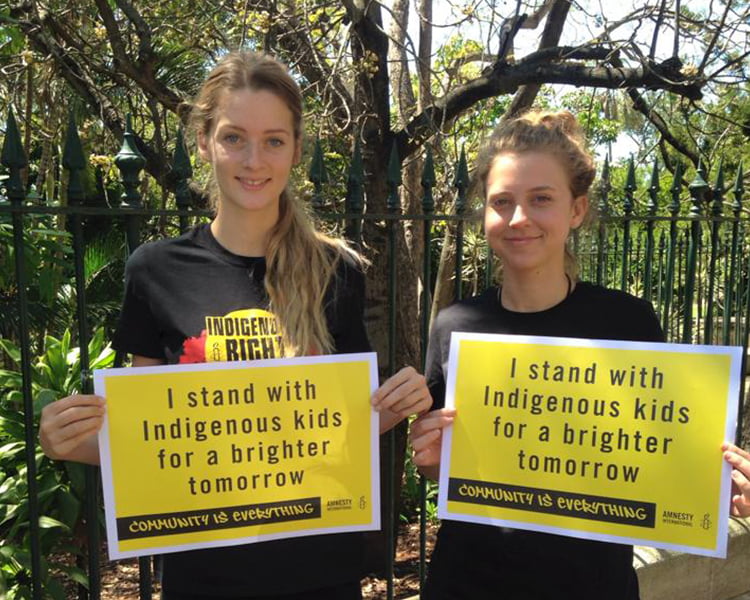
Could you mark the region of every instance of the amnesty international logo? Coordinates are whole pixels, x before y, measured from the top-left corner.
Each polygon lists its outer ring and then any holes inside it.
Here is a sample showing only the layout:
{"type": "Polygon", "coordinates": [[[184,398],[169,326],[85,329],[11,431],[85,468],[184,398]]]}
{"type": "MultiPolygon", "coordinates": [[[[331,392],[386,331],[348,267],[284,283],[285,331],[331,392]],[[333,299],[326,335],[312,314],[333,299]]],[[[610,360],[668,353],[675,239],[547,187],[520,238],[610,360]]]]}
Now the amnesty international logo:
{"type": "Polygon", "coordinates": [[[200,336],[189,338],[185,340],[179,362],[184,363],[214,362],[280,358],[284,356],[279,325],[274,314],[264,309],[240,309],[223,316],[205,316],[205,327],[200,336]]]}

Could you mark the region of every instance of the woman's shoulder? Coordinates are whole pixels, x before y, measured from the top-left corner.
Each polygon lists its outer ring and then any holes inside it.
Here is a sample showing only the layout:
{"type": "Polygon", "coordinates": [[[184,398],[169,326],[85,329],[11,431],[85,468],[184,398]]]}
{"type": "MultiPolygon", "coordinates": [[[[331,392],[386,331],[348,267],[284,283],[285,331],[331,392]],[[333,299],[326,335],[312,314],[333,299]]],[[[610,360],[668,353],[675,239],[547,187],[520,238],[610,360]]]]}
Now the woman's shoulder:
{"type": "Polygon", "coordinates": [[[652,304],[648,301],[621,290],[610,288],[584,281],[579,281],[576,286],[579,297],[587,303],[604,304],[611,307],[618,307],[624,309],[630,308],[638,310],[653,310],[652,304]]]}
{"type": "Polygon", "coordinates": [[[200,236],[204,227],[202,224],[185,232],[177,237],[169,237],[152,240],[143,243],[136,248],[127,260],[126,268],[130,270],[135,269],[164,265],[165,261],[177,253],[184,247],[196,247],[196,241],[200,236]]]}
{"type": "Polygon", "coordinates": [[[601,323],[602,332],[607,331],[607,335],[616,339],[643,341],[664,341],[664,335],[660,322],[652,303],[648,301],[623,291],[609,288],[585,282],[579,282],[576,288],[574,311],[581,315],[585,315],[585,320],[589,323],[601,323]]]}
{"type": "Polygon", "coordinates": [[[477,319],[481,320],[497,311],[498,288],[493,286],[481,293],[473,296],[455,301],[439,311],[432,328],[438,331],[447,329],[452,330],[473,324],[477,319]]]}
{"type": "Polygon", "coordinates": [[[334,282],[337,286],[345,285],[343,286],[353,285],[357,286],[364,285],[365,275],[365,271],[367,264],[366,260],[358,253],[342,242],[327,244],[326,250],[330,259],[334,264],[333,278],[334,282]]]}

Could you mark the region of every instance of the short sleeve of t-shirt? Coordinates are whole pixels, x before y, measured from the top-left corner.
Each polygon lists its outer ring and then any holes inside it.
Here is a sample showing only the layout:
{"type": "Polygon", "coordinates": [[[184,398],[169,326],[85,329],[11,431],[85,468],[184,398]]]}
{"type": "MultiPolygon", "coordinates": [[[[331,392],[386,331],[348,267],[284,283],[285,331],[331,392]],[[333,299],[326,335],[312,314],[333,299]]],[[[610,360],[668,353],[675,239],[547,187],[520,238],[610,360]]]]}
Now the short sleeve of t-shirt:
{"type": "Polygon", "coordinates": [[[364,320],[365,280],[362,270],[347,257],[341,257],[335,276],[332,280],[328,291],[325,312],[328,325],[334,344],[334,352],[338,354],[349,353],[365,352],[371,349],[365,328],[364,320]]]}
{"type": "Polygon", "coordinates": [[[161,359],[165,358],[163,348],[159,334],[159,326],[151,308],[148,295],[147,285],[150,275],[148,266],[150,246],[146,245],[138,248],[127,261],[125,268],[125,292],[119,322],[113,338],[114,348],[125,349],[132,354],[161,359]]]}
{"type": "Polygon", "coordinates": [[[433,400],[432,408],[437,409],[445,406],[445,382],[443,366],[443,356],[447,357],[447,352],[443,348],[444,328],[441,322],[444,313],[440,312],[437,318],[430,333],[426,355],[425,378],[433,400]]]}

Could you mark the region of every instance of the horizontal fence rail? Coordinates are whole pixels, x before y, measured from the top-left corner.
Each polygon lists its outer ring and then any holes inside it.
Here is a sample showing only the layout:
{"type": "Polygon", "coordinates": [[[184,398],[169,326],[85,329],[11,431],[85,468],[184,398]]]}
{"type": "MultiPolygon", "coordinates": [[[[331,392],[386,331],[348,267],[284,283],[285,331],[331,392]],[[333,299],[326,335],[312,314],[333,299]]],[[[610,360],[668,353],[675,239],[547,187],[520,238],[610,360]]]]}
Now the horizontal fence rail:
{"type": "MultiPolygon", "coordinates": [[[[700,166],[685,193],[681,166],[673,173],[669,200],[661,203],[659,167],[654,163],[645,201],[639,201],[634,165],[631,161],[625,187],[615,193],[609,181],[610,166],[605,164],[593,212],[599,213],[596,222],[573,236],[571,246],[578,258],[581,279],[631,292],[652,302],[670,342],[747,345],[750,316],[750,222],[743,210],[743,174],[740,166],[731,189],[725,185],[723,167],[719,167],[713,187],[700,166]]],[[[80,374],[76,389],[91,392],[91,360],[87,350],[101,321],[112,327],[111,315],[120,297],[87,301],[87,255],[91,229],[119,232],[124,238],[120,262],[157,229],[177,233],[211,216],[209,211],[192,209],[187,183],[193,171],[180,133],[173,168],[177,179],[174,209],[155,210],[145,206],[139,190],[144,163],[128,126],[116,163],[122,174],[122,196],[119,206],[87,205],[81,178],[87,164],[72,120],[65,141],[62,163],[68,173],[65,207],[30,198],[20,175],[28,165],[13,114],[9,115],[1,156],[7,175],[0,182],[0,231],[10,234],[0,239],[13,258],[15,276],[2,275],[14,283],[2,292],[13,306],[11,324],[4,324],[3,336],[12,338],[20,350],[20,396],[2,388],[2,408],[22,416],[28,508],[28,559],[21,568],[29,570],[31,598],[43,598],[43,574],[46,570],[40,525],[41,506],[35,414],[36,393],[32,385],[32,349],[41,350],[45,333],[28,319],[33,310],[28,281],[35,273],[29,272],[31,245],[40,231],[67,231],[71,253],[51,258],[62,262],[73,281],[68,291],[75,304],[75,342],[80,349],[80,374]]],[[[385,214],[368,213],[359,145],[355,145],[342,211],[334,211],[326,197],[327,174],[320,144],[316,144],[309,174],[313,189],[309,205],[325,227],[357,244],[361,241],[366,222],[385,223],[385,247],[375,250],[386,254],[389,277],[387,323],[377,324],[388,331],[385,370],[390,374],[396,370],[397,310],[397,228],[406,221],[416,226],[424,246],[420,268],[422,281],[428,283],[420,297],[421,354],[424,361],[440,244],[451,234],[455,264],[452,271],[455,298],[467,296],[491,285],[496,264],[482,239],[480,225],[466,198],[469,176],[463,152],[456,168],[454,213],[436,214],[433,190],[436,180],[431,153],[425,154],[420,214],[401,214],[400,165],[395,149],[391,156],[385,214]]],[[[80,521],[86,525],[85,559],[76,566],[85,570],[89,581],[78,589],[79,598],[101,598],[99,477],[96,467],[85,468],[85,491],[80,521]]],[[[391,483],[394,464],[404,458],[396,455],[393,433],[386,437],[389,475],[384,478],[388,510],[386,516],[388,597],[393,598],[393,557],[396,491],[391,483]]],[[[424,580],[426,553],[426,483],[421,479],[421,548],[420,581],[424,580]]],[[[148,559],[140,559],[140,599],[151,598],[152,564],[148,559]]],[[[123,356],[116,356],[115,365],[122,365],[123,356]]]]}

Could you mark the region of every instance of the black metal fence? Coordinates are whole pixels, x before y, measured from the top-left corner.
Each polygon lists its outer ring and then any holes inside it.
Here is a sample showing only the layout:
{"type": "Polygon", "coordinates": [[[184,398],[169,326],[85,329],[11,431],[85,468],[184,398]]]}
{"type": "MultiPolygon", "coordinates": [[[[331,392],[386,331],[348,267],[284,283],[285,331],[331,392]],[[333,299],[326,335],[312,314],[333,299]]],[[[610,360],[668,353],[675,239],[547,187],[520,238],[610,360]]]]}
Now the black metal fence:
{"type": "MultiPolygon", "coordinates": [[[[36,429],[40,402],[49,401],[52,386],[39,383],[39,362],[31,350],[43,351],[43,326],[31,317],[39,291],[29,287],[35,263],[28,256],[41,249],[30,247],[32,230],[50,221],[63,219],[70,236],[69,252],[50,253],[72,277],[67,300],[75,304],[73,337],[79,348],[72,386],[83,392],[92,392],[91,367],[100,358],[90,355],[92,340],[92,303],[87,303],[85,257],[87,249],[85,223],[96,218],[97,227],[116,227],[126,237],[125,252],[130,252],[142,241],[144,224],[157,217],[177,232],[209,214],[191,209],[187,181],[191,175],[189,158],[179,140],[173,168],[178,180],[174,211],[145,209],[139,191],[139,176],[144,163],[129,132],[115,161],[122,172],[123,195],[119,206],[84,205],[83,172],[87,166],[74,124],[69,127],[62,163],[68,174],[65,207],[30,197],[21,177],[27,163],[13,115],[9,117],[2,149],[2,164],[7,168],[0,193],[0,247],[4,253],[0,265],[14,265],[15,274],[0,273],[7,286],[1,291],[7,316],[3,329],[14,342],[3,342],[5,371],[0,371],[0,534],[0,586],[13,587],[20,598],[64,597],[51,576],[45,530],[65,525],[43,513],[51,494],[44,460],[37,446],[36,429]],[[12,458],[26,457],[12,474],[12,458]],[[9,493],[11,478],[17,490],[9,493]]],[[[669,175],[672,185],[665,201],[656,163],[643,200],[639,200],[635,166],[631,163],[624,190],[613,191],[609,183],[609,168],[606,164],[597,196],[598,222],[574,238],[582,279],[627,290],[652,301],[671,342],[746,345],[750,320],[750,223],[743,209],[743,174],[740,166],[731,186],[726,186],[723,167],[719,167],[712,186],[699,166],[686,193],[681,168],[669,175]]],[[[489,285],[494,267],[467,207],[468,174],[463,156],[457,167],[455,213],[435,214],[432,190],[435,179],[430,155],[424,159],[422,212],[410,215],[400,214],[398,158],[392,156],[386,214],[366,213],[361,160],[356,149],[352,160],[343,213],[327,211],[325,167],[317,145],[309,177],[315,189],[310,202],[317,215],[356,241],[361,236],[363,221],[376,220],[387,224],[386,248],[390,289],[388,323],[378,324],[388,329],[388,368],[393,372],[396,336],[396,240],[398,223],[409,220],[421,226],[424,246],[421,280],[434,281],[436,248],[449,228],[455,245],[454,294],[463,297],[471,275],[473,288],[489,285]]],[[[67,575],[80,581],[79,598],[100,598],[100,507],[98,470],[88,466],[82,475],[83,505],[67,511],[88,526],[80,541],[79,564],[68,566],[67,575]]],[[[428,288],[420,298],[422,353],[426,345],[432,296],[428,288]]],[[[151,598],[151,561],[141,558],[141,598],[151,598]]],[[[73,487],[81,474],[70,464],[66,479],[73,487]]],[[[391,498],[385,531],[393,532],[394,504],[391,498]]],[[[393,596],[393,568],[389,568],[388,598],[393,596]]],[[[423,561],[425,513],[421,511],[423,561]]],[[[389,536],[387,553],[392,556],[394,538],[389,536]]],[[[67,364],[41,368],[64,370],[67,364]]],[[[390,453],[394,452],[393,438],[389,438],[390,453]]]]}

